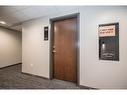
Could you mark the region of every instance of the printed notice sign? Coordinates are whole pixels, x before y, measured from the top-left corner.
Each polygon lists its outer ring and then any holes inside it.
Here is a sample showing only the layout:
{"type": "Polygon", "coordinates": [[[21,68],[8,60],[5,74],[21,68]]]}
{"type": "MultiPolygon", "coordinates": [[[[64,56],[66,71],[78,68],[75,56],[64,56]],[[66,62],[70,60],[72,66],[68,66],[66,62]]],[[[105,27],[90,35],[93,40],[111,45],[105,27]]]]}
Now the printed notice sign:
{"type": "Polygon", "coordinates": [[[110,25],[112,26],[100,26],[99,29],[99,37],[114,36],[115,36],[115,25],[110,25]]]}

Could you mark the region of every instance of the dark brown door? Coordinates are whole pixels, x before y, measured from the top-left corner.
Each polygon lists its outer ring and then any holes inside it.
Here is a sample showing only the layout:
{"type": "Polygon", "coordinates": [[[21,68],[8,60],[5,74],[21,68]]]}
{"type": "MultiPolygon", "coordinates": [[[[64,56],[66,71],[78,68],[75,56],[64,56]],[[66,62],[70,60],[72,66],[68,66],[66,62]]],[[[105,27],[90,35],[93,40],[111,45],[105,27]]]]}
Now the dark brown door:
{"type": "Polygon", "coordinates": [[[54,29],[54,42],[53,46],[54,50],[53,48],[54,61],[53,64],[54,62],[53,69],[53,77],[56,79],[58,79],[67,81],[76,82],[76,77],[77,79],[76,74],[77,70],[76,69],[76,34],[77,28],[76,30],[77,26],[77,18],[72,18],[70,19],[63,20],[59,21],[55,21],[53,24],[54,26],[53,31],[54,29]]]}

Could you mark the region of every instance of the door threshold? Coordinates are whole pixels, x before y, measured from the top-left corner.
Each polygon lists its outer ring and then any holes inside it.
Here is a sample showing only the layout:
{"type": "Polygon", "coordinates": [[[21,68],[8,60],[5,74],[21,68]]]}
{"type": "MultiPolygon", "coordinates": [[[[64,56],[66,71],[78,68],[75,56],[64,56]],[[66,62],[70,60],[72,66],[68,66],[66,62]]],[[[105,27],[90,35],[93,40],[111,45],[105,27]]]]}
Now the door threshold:
{"type": "Polygon", "coordinates": [[[76,83],[68,81],[56,79],[53,79],[51,80],[59,83],[64,83],[62,84],[66,83],[64,84],[76,85],[76,83]]]}

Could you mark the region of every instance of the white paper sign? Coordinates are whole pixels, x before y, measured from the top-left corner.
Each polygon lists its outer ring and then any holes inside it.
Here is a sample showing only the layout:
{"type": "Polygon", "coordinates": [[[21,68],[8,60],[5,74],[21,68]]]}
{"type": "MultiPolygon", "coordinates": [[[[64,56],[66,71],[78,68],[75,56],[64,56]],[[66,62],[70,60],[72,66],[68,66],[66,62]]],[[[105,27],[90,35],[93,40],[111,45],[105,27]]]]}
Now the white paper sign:
{"type": "Polygon", "coordinates": [[[100,26],[99,29],[99,37],[104,37],[111,36],[115,36],[115,25],[112,25],[108,26],[100,26]]]}

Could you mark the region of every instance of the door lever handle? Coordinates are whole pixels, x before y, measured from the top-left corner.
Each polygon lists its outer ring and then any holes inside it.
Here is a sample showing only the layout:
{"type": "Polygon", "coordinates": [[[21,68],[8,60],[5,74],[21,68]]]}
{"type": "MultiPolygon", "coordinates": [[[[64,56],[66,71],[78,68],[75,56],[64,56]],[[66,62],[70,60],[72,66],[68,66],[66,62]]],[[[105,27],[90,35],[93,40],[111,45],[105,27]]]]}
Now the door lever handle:
{"type": "Polygon", "coordinates": [[[56,53],[56,51],[54,50],[51,52],[56,53]]]}

